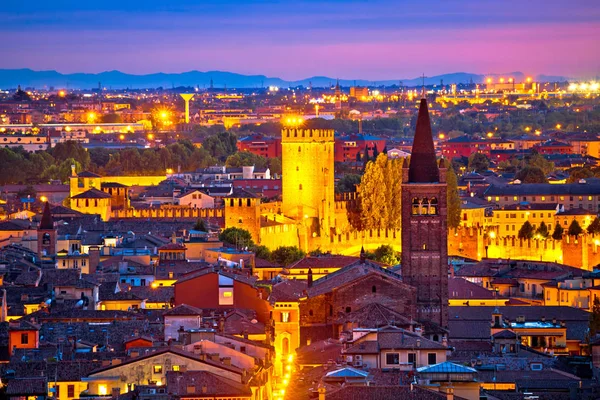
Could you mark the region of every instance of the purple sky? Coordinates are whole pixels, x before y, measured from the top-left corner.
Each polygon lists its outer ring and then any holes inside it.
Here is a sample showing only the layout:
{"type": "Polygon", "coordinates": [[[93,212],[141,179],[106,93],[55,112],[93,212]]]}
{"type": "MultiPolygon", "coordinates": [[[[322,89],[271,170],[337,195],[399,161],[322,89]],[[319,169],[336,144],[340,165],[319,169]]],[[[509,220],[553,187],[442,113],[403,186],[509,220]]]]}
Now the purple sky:
{"type": "Polygon", "coordinates": [[[257,0],[252,1],[230,0],[105,0],[99,1],[77,0],[4,0],[0,10],[1,68],[55,69],[64,73],[115,70],[136,74],[198,70],[220,70],[250,74],[263,74],[292,80],[317,75],[324,75],[350,79],[395,79],[462,71],[485,74],[519,71],[532,76],[540,73],[581,78],[592,78],[600,74],[600,8],[597,0],[440,0],[418,1],[392,0],[314,0],[292,1],[257,0]]]}

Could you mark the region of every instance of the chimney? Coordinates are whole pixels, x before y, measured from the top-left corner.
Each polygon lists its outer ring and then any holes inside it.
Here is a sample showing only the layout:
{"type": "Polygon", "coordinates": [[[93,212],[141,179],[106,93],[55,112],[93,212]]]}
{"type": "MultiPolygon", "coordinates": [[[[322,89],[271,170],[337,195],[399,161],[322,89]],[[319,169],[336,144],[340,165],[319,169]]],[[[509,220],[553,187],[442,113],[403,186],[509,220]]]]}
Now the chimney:
{"type": "Polygon", "coordinates": [[[221,335],[224,331],[225,320],[222,316],[219,320],[218,330],[221,335]]]}
{"type": "Polygon", "coordinates": [[[313,275],[312,268],[309,267],[307,277],[308,288],[311,288],[313,283],[313,275]]]}
{"type": "Polygon", "coordinates": [[[202,394],[206,394],[208,390],[208,387],[205,385],[203,385],[202,388],[202,394]]]}
{"type": "Polygon", "coordinates": [[[224,357],[222,360],[223,364],[229,366],[231,365],[231,357],[224,357]]]}
{"type": "Polygon", "coordinates": [[[364,246],[361,247],[360,258],[360,263],[363,264],[365,263],[366,259],[366,254],[364,248],[364,246]]]}
{"type": "Polygon", "coordinates": [[[454,400],[454,388],[452,387],[453,386],[443,387],[442,391],[446,396],[446,400],[454,400]]]}
{"type": "Polygon", "coordinates": [[[555,316],[552,320],[553,325],[556,325],[557,321],[556,317],[555,316]]]}
{"type": "Polygon", "coordinates": [[[218,361],[220,360],[219,353],[213,353],[209,355],[211,360],[214,361],[218,361]]]}
{"type": "Polygon", "coordinates": [[[195,392],[195,386],[192,385],[188,385],[187,388],[187,394],[194,394],[195,392]]]}
{"type": "Polygon", "coordinates": [[[98,266],[100,262],[100,248],[97,246],[91,246],[89,249],[88,253],[89,259],[89,274],[95,274],[98,266]]]}
{"type": "Polygon", "coordinates": [[[111,365],[113,366],[121,364],[121,359],[119,358],[115,358],[113,359],[112,360],[111,365]]]}

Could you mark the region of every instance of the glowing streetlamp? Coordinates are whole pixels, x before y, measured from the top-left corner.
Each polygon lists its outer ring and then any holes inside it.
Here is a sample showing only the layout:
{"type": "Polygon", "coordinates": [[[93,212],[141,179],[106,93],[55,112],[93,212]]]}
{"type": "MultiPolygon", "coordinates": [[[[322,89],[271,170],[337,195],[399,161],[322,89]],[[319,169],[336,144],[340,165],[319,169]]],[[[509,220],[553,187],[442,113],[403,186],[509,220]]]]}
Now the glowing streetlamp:
{"type": "Polygon", "coordinates": [[[562,126],[561,124],[557,124],[556,127],[557,130],[559,130],[563,127],[562,126]]]}
{"type": "Polygon", "coordinates": [[[95,121],[97,116],[96,113],[92,112],[89,112],[87,116],[87,120],[89,124],[93,124],[95,121]]]}

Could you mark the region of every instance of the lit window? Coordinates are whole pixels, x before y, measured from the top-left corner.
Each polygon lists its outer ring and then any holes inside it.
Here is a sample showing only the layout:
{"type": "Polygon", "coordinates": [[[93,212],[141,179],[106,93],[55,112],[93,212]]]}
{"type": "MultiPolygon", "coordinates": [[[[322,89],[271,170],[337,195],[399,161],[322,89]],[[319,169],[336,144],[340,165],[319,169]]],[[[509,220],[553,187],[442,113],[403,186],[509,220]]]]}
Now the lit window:
{"type": "Polygon", "coordinates": [[[156,374],[161,374],[162,372],[162,366],[160,365],[154,365],[153,368],[153,372],[156,374]]]}
{"type": "Polygon", "coordinates": [[[180,372],[180,366],[178,365],[173,365],[172,367],[172,371],[178,372],[179,370],[180,372]]]}
{"type": "Polygon", "coordinates": [[[281,322],[286,323],[290,322],[290,313],[288,312],[282,312],[281,315],[281,322]]]}
{"type": "Polygon", "coordinates": [[[100,384],[98,387],[98,394],[102,396],[105,395],[107,395],[108,391],[107,386],[106,384],[100,384]]]}

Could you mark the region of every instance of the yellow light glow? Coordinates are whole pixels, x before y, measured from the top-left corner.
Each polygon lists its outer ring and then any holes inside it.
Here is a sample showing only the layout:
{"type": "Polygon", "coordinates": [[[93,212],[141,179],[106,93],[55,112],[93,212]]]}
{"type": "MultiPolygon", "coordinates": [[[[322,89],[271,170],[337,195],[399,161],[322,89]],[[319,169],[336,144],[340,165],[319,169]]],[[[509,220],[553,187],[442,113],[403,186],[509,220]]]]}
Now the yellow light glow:
{"type": "Polygon", "coordinates": [[[168,117],[168,113],[166,112],[161,112],[160,116],[161,116],[162,119],[166,119],[168,117]]]}
{"type": "Polygon", "coordinates": [[[63,129],[65,129],[65,131],[70,132],[71,131],[71,127],[69,126],[67,126],[63,129]]]}
{"type": "Polygon", "coordinates": [[[41,196],[40,199],[40,201],[45,203],[45,202],[49,201],[48,200],[46,196],[41,196]]]}
{"type": "Polygon", "coordinates": [[[494,231],[492,231],[489,233],[489,237],[492,239],[495,239],[496,235],[494,231]]]}
{"type": "Polygon", "coordinates": [[[487,81],[488,84],[491,84],[492,83],[492,79],[490,78],[488,78],[487,81]]]}
{"type": "Polygon", "coordinates": [[[287,360],[289,363],[293,362],[294,357],[293,354],[289,354],[287,358],[287,360]]]}
{"type": "Polygon", "coordinates": [[[446,136],[442,133],[441,133],[438,135],[439,139],[444,139],[445,137],[446,136]]]}
{"type": "Polygon", "coordinates": [[[500,78],[499,81],[500,83],[504,83],[504,78],[500,78]]]}
{"type": "Polygon", "coordinates": [[[120,140],[124,140],[125,139],[125,135],[123,134],[122,134],[119,136],[120,140]]]}
{"type": "Polygon", "coordinates": [[[147,135],[147,139],[149,140],[153,140],[154,139],[154,135],[151,133],[147,135]]]}
{"type": "Polygon", "coordinates": [[[108,389],[106,384],[101,384],[99,385],[98,386],[98,394],[101,395],[107,395],[108,389]]]}
{"type": "Polygon", "coordinates": [[[526,79],[527,83],[529,83],[533,80],[532,79],[531,77],[527,77],[526,79]]]}
{"type": "Polygon", "coordinates": [[[531,127],[525,127],[525,131],[527,132],[531,131],[531,127]]]}
{"type": "Polygon", "coordinates": [[[289,365],[286,366],[286,371],[291,371],[291,366],[289,365]]]}
{"type": "Polygon", "coordinates": [[[513,78],[509,78],[508,81],[510,83],[514,82],[513,81],[513,78]]]}
{"type": "Polygon", "coordinates": [[[66,96],[66,92],[63,90],[62,90],[58,92],[59,97],[64,97],[66,96]]]}
{"type": "Polygon", "coordinates": [[[157,282],[152,282],[151,285],[152,288],[155,289],[159,286],[157,282]]]}
{"type": "Polygon", "coordinates": [[[556,129],[561,129],[562,125],[561,124],[557,124],[556,127],[556,129]]]}
{"type": "Polygon", "coordinates": [[[493,136],[493,132],[488,132],[487,135],[488,138],[492,138],[493,136]]]}
{"type": "Polygon", "coordinates": [[[172,174],[173,173],[173,169],[169,168],[166,170],[167,174],[172,174]]]}

